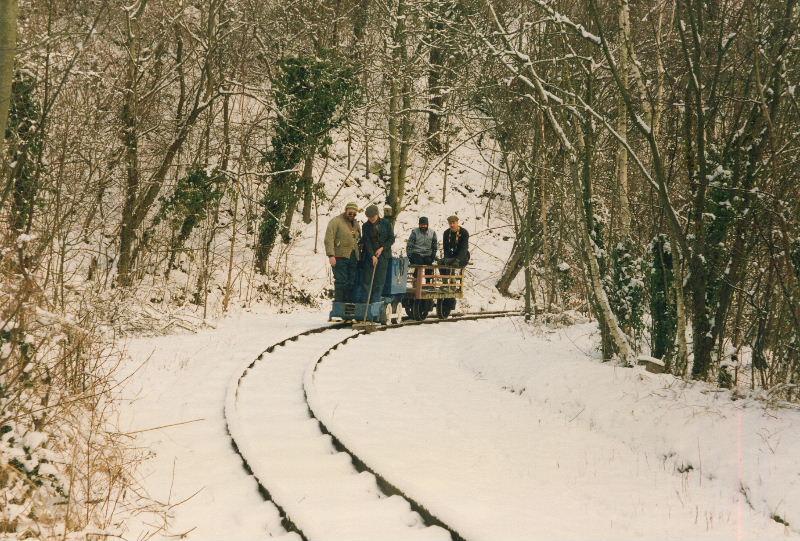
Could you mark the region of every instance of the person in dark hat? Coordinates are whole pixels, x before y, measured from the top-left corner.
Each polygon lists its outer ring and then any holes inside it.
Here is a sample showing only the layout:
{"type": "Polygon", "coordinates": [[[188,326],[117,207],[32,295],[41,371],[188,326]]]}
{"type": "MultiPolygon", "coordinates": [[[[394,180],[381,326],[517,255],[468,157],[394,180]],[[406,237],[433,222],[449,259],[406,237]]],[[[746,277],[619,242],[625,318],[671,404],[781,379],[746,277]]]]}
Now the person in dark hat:
{"type": "Polygon", "coordinates": [[[392,255],[391,250],[395,237],[392,226],[389,220],[379,216],[379,208],[375,205],[369,205],[365,211],[368,221],[363,225],[362,234],[364,253],[364,263],[362,279],[363,290],[369,298],[370,302],[377,302],[381,297],[385,282],[389,264],[392,255]],[[372,288],[370,296],[370,285],[372,281],[372,288]]]}
{"type": "Polygon", "coordinates": [[[438,247],[437,236],[435,231],[429,229],[429,223],[428,218],[423,216],[419,218],[419,224],[418,228],[413,229],[407,241],[406,251],[411,264],[422,265],[431,265],[435,259],[438,247]]]}

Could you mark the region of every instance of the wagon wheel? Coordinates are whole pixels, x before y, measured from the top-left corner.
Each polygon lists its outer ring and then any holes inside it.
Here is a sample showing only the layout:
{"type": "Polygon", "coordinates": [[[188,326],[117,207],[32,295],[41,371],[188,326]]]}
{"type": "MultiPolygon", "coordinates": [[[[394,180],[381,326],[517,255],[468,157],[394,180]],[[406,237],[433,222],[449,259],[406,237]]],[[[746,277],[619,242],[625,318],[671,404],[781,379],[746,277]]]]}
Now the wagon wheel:
{"type": "Polygon", "coordinates": [[[421,321],[427,318],[429,309],[425,300],[415,300],[413,301],[411,317],[417,321],[421,321]]]}
{"type": "Polygon", "coordinates": [[[436,306],[437,317],[440,319],[445,319],[449,316],[451,312],[453,307],[451,304],[450,299],[438,299],[436,306]]]}
{"type": "Polygon", "coordinates": [[[434,306],[434,302],[431,300],[425,300],[427,301],[422,301],[424,302],[423,311],[423,319],[427,318],[431,310],[433,310],[434,306]]]}
{"type": "Polygon", "coordinates": [[[405,312],[408,317],[414,318],[413,313],[413,307],[416,301],[412,299],[403,298],[401,302],[405,312]]]}
{"type": "Polygon", "coordinates": [[[379,314],[379,322],[383,325],[387,325],[391,323],[391,303],[385,303],[382,307],[379,314]]]}

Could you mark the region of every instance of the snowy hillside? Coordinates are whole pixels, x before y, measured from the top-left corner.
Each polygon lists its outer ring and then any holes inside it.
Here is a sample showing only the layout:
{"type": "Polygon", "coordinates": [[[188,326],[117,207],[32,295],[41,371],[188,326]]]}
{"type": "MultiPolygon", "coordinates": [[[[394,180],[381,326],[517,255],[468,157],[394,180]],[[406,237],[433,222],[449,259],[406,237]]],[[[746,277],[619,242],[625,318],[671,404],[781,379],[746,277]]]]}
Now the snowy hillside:
{"type": "MultiPolygon", "coordinates": [[[[507,190],[494,184],[497,180],[490,167],[481,156],[481,152],[490,153],[490,149],[478,149],[472,141],[452,153],[445,181],[443,160],[436,158],[430,163],[421,157],[411,166],[406,208],[399,214],[395,227],[396,240],[392,250],[395,255],[404,254],[407,239],[413,228],[417,227],[419,216],[427,216],[441,244],[442,234],[447,228],[447,215],[456,214],[461,218],[461,225],[469,231],[472,264],[469,268],[469,291],[465,308],[473,310],[488,309],[509,309],[520,306],[518,302],[500,296],[494,286],[511,251],[515,236],[512,223],[508,219],[510,206],[507,190]],[[442,203],[443,192],[447,195],[442,203]]],[[[316,294],[331,286],[330,270],[322,243],[327,221],[341,212],[347,202],[354,201],[363,209],[373,203],[383,208],[386,196],[386,184],[376,174],[364,175],[366,163],[356,161],[354,173],[349,176],[346,166],[346,150],[341,144],[336,147],[335,160],[318,160],[318,169],[325,172],[322,177],[326,193],[336,195],[320,206],[319,221],[304,227],[298,213],[294,222],[294,240],[288,248],[288,267],[300,286],[316,294]]],[[[362,212],[357,218],[362,222],[367,219],[362,212]]]]}
{"type": "MultiPolygon", "coordinates": [[[[299,304],[324,309],[332,294],[332,275],[323,244],[326,225],[330,219],[342,213],[347,202],[355,202],[362,209],[357,218],[362,223],[366,221],[363,210],[372,203],[383,208],[387,192],[385,170],[388,165],[380,161],[372,161],[368,175],[363,149],[354,143],[348,156],[347,145],[342,142],[344,134],[340,133],[328,156],[315,158],[314,178],[326,198],[318,201],[310,224],[302,221],[302,207],[294,210],[289,244],[278,241],[268,263],[266,277],[253,272],[253,232],[247,232],[244,218],[249,210],[241,208],[238,223],[223,216],[211,250],[211,273],[207,319],[212,320],[222,315],[221,302],[227,270],[232,267],[233,304],[245,309],[257,304],[270,304],[284,311],[296,310],[299,304]],[[232,230],[238,235],[231,252],[232,230]]],[[[404,255],[408,237],[422,215],[429,218],[430,228],[436,232],[441,247],[442,235],[447,227],[447,215],[456,214],[470,234],[471,264],[468,269],[467,294],[463,308],[470,310],[488,310],[513,309],[521,306],[520,300],[501,296],[494,287],[509,256],[515,239],[514,227],[510,219],[508,190],[486,160],[497,152],[486,141],[481,149],[470,139],[448,156],[446,168],[444,158],[417,156],[410,168],[405,207],[396,219],[394,255],[404,255]]],[[[142,284],[142,300],[150,298],[153,303],[143,309],[174,312],[190,319],[202,317],[203,309],[190,303],[193,275],[198,264],[195,253],[187,252],[178,256],[169,280],[157,277],[142,284]]],[[[383,156],[385,149],[373,144],[372,155],[383,156]]],[[[511,290],[519,294],[521,278],[511,290]]]]}

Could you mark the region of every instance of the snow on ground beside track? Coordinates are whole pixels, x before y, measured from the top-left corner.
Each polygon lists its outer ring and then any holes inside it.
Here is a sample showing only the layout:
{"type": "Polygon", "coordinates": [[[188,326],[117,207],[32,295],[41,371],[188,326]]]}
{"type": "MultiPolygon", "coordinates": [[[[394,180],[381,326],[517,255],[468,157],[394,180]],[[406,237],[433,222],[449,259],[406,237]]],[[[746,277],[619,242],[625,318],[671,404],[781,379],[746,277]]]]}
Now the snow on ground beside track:
{"type": "MultiPolygon", "coordinates": [[[[122,408],[119,424],[123,432],[140,431],[171,424],[193,421],[185,424],[137,433],[135,444],[150,451],[152,456],[136,475],[144,491],[152,498],[163,503],[186,502],[168,510],[172,517],[168,531],[160,532],[154,539],[175,539],[170,534],[189,532],[185,539],[203,541],[247,541],[284,534],[276,508],[263,500],[252,477],[247,475],[226,434],[223,407],[226,389],[234,373],[272,344],[304,330],[324,324],[324,316],[316,313],[287,315],[261,314],[242,314],[225,319],[216,329],[208,329],[198,333],[129,340],[127,347],[131,360],[126,367],[129,377],[121,390],[122,408]]],[[[131,539],[144,539],[147,533],[157,530],[157,525],[137,523],[135,517],[128,525],[131,539]]],[[[294,533],[286,539],[299,539],[294,533]]]]}
{"type": "MultiPolygon", "coordinates": [[[[724,486],[726,490],[746,493],[745,504],[768,516],[780,517],[800,532],[800,412],[791,409],[769,410],[761,402],[750,399],[731,400],[731,393],[702,383],[691,383],[667,375],[613,367],[599,363],[587,364],[580,353],[591,352],[596,339],[595,324],[586,324],[546,332],[520,326],[516,342],[523,341],[518,350],[509,352],[500,363],[491,357],[496,348],[490,344],[495,329],[483,327],[476,332],[475,343],[469,346],[469,355],[464,355],[464,367],[498,387],[521,393],[530,403],[591,429],[628,443],[633,448],[656,456],[674,470],[691,468],[686,481],[700,485],[709,480],[724,486]],[[535,347],[535,362],[531,362],[531,346],[535,347]]],[[[451,342],[450,347],[458,352],[459,343],[451,342]]],[[[460,352],[468,353],[462,344],[460,352]]]]}
{"type": "Polygon", "coordinates": [[[753,401],[735,401],[703,384],[687,384],[666,376],[599,363],[591,352],[596,341],[591,324],[549,332],[524,326],[519,318],[407,328],[363,337],[325,359],[313,378],[309,397],[315,413],[353,453],[471,541],[542,539],[554,540],[695,539],[756,540],[800,538],[796,529],[800,521],[800,415],[794,411],[771,412],[753,401]],[[771,514],[793,523],[791,530],[773,520],[771,514]]]}

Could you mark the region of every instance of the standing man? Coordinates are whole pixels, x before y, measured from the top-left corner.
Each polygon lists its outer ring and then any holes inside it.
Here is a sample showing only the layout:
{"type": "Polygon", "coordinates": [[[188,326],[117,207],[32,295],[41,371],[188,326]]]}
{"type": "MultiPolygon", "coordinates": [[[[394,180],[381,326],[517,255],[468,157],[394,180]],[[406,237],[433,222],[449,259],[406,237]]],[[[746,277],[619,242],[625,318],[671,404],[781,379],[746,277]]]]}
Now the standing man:
{"type": "Polygon", "coordinates": [[[469,247],[469,234],[467,230],[460,226],[458,216],[452,215],[447,218],[449,227],[443,234],[443,248],[444,256],[442,262],[445,265],[462,267],[466,265],[470,258],[469,247]]]}
{"type": "Polygon", "coordinates": [[[370,204],[365,211],[368,220],[363,227],[363,241],[365,261],[363,279],[363,289],[369,297],[371,302],[375,302],[380,299],[384,286],[391,254],[391,247],[394,241],[393,229],[389,220],[379,217],[378,207],[370,204]],[[372,283],[372,288],[370,296],[370,283],[372,283]]]}
{"type": "Polygon", "coordinates": [[[356,276],[359,257],[359,243],[361,239],[361,230],[360,225],[355,219],[359,209],[355,203],[351,202],[346,205],[344,213],[333,218],[329,223],[327,227],[324,241],[326,253],[333,271],[334,279],[334,302],[353,302],[356,276]]]}
{"type": "Polygon", "coordinates": [[[435,232],[429,229],[428,217],[419,217],[419,227],[412,230],[407,242],[407,252],[410,263],[417,265],[431,265],[435,259],[438,247],[437,237],[435,232]]]}

